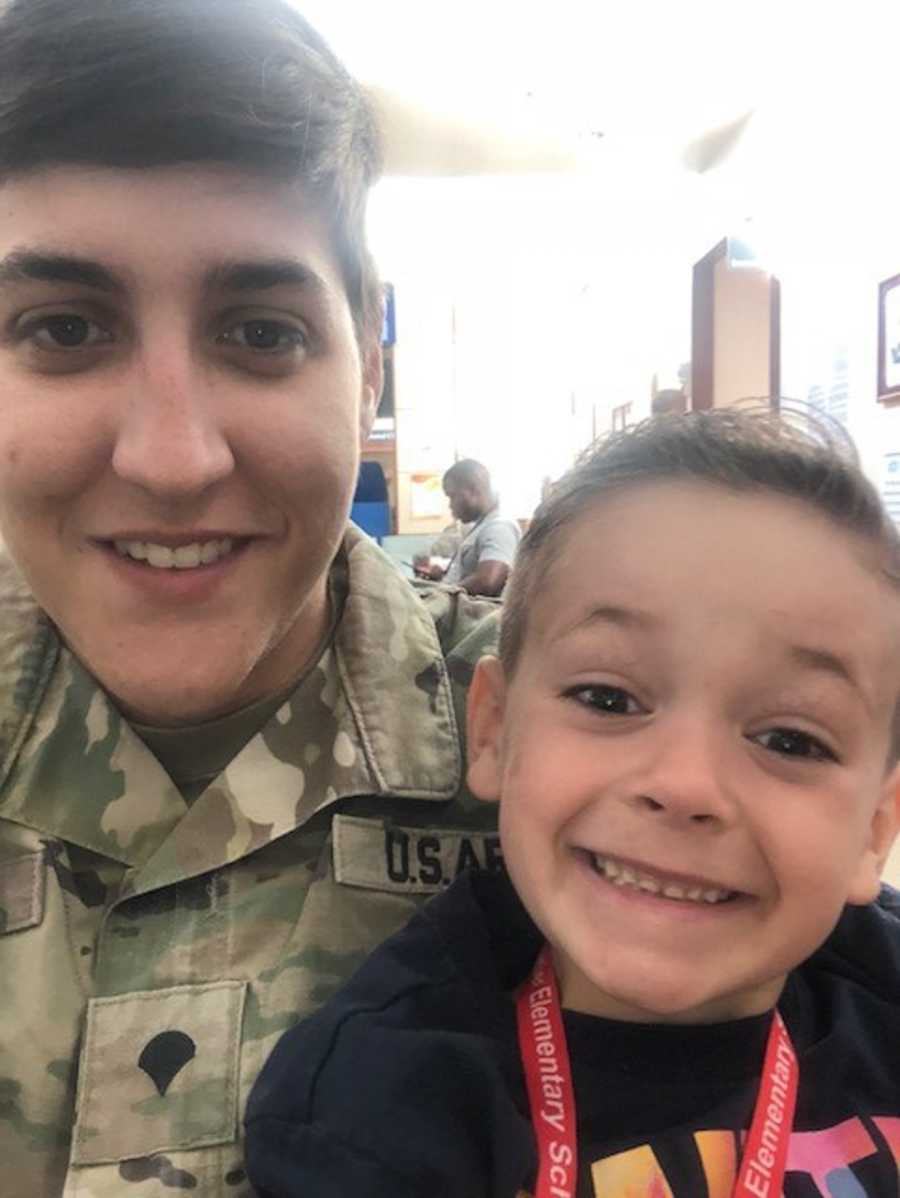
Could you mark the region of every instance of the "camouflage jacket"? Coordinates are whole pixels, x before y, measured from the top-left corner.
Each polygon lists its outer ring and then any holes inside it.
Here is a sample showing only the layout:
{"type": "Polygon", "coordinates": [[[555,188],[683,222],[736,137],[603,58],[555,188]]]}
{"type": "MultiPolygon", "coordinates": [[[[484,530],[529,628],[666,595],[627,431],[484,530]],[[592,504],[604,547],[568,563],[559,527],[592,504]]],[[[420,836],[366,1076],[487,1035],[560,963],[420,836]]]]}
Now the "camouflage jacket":
{"type": "Polygon", "coordinates": [[[249,1088],[280,1033],[330,995],[373,946],[404,923],[415,907],[467,865],[495,868],[500,864],[491,807],[477,803],[464,789],[460,727],[466,686],[476,657],[494,647],[493,603],[436,586],[413,590],[372,544],[351,529],[345,541],[348,597],[333,641],[287,702],[189,808],[161,766],[41,614],[8,560],[0,563],[0,1169],[0,1198],[155,1198],[185,1190],[206,1198],[248,1198],[252,1193],[243,1171],[239,1129],[249,1088]]]}

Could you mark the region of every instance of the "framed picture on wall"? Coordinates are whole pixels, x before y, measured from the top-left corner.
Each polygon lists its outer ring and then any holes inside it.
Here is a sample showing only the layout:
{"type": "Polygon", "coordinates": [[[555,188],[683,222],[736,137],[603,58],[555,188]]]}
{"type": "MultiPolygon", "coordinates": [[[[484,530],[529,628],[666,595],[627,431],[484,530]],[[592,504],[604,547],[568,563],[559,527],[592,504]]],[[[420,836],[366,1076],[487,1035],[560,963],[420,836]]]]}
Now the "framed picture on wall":
{"type": "Polygon", "coordinates": [[[879,289],[878,342],[878,400],[884,402],[900,402],[900,273],[880,283],[879,289]]]}

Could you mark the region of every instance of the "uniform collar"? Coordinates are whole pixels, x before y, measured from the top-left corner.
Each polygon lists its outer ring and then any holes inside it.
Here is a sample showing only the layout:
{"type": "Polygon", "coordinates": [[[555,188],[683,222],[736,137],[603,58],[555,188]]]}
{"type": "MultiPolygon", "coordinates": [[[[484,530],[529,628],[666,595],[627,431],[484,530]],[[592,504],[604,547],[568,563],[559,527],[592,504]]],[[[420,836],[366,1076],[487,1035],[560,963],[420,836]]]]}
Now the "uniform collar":
{"type": "Polygon", "coordinates": [[[363,534],[351,528],[345,540],[351,583],[335,647],[340,674],[377,792],[429,799],[449,799],[458,791],[462,773],[460,741],[444,657],[432,617],[414,589],[363,534]]]}
{"type": "Polygon", "coordinates": [[[438,801],[453,797],[461,782],[462,760],[449,680],[434,622],[419,597],[371,541],[349,528],[335,567],[347,570],[347,598],[335,639],[280,709],[188,810],[171,780],[102,691],[27,600],[17,622],[18,636],[2,664],[4,684],[0,725],[6,736],[0,815],[134,867],[128,890],[134,893],[218,868],[289,832],[340,799],[358,795],[390,795],[438,801]]]}

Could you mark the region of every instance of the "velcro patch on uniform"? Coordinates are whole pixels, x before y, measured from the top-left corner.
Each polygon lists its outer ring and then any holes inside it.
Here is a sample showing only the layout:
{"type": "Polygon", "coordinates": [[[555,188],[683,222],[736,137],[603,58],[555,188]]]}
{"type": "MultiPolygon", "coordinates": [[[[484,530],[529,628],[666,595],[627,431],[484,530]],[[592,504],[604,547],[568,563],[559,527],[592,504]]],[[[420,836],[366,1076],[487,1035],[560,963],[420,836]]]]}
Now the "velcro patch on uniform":
{"type": "Polygon", "coordinates": [[[90,999],[80,1065],[76,1123],[71,1154],[73,1165],[91,1165],[148,1156],[154,1153],[234,1142],[237,1136],[240,1036],[247,982],[226,980],[204,985],[190,985],[90,999]]]}
{"type": "Polygon", "coordinates": [[[45,884],[45,861],[43,849],[0,862],[0,935],[39,925],[43,920],[45,884]]]}
{"type": "Polygon", "coordinates": [[[448,886],[466,868],[501,871],[504,865],[497,834],[449,829],[445,827],[404,827],[385,821],[338,814],[332,819],[334,876],[339,883],[365,888],[414,894],[433,894],[448,886]]]}

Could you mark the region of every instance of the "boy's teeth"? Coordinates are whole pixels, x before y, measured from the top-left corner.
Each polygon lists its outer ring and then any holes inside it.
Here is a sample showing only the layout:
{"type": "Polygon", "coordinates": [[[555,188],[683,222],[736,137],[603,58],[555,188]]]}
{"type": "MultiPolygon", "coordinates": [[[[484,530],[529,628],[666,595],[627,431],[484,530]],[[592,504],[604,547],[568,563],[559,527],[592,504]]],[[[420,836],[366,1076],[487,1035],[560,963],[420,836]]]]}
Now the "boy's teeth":
{"type": "Polygon", "coordinates": [[[145,562],[152,567],[162,569],[188,569],[217,561],[232,551],[234,543],[232,538],[222,538],[201,543],[197,542],[174,548],[150,542],[134,541],[115,541],[114,546],[118,555],[145,562]]]}
{"type": "Polygon", "coordinates": [[[711,904],[719,903],[733,897],[734,892],[717,888],[687,887],[642,874],[613,860],[594,855],[593,862],[595,868],[618,887],[630,886],[650,894],[661,895],[666,898],[678,901],[687,901],[711,904]]]}

